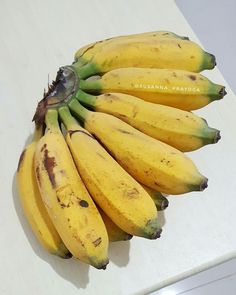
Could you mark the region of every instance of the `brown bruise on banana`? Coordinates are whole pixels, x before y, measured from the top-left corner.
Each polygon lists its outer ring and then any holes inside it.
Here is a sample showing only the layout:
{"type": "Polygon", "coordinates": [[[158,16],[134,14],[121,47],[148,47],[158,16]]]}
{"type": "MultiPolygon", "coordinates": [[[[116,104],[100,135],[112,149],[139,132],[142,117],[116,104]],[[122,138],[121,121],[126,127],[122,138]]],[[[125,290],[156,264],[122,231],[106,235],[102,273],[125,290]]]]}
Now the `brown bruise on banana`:
{"type": "Polygon", "coordinates": [[[102,239],[101,237],[100,237],[98,238],[94,241],[92,242],[95,247],[97,247],[100,243],[101,245],[102,239]]]}
{"type": "Polygon", "coordinates": [[[21,154],[19,160],[17,170],[18,173],[20,169],[23,162],[26,150],[27,149],[24,149],[21,154]]]}
{"type": "Polygon", "coordinates": [[[193,81],[195,81],[197,79],[195,75],[188,75],[189,78],[193,81]]]}
{"type": "Polygon", "coordinates": [[[120,99],[118,98],[117,97],[117,96],[110,93],[104,93],[103,96],[106,100],[107,101],[110,103],[113,103],[113,101],[118,100],[120,99]]]}
{"type": "Polygon", "coordinates": [[[37,180],[39,185],[41,186],[40,170],[39,166],[37,166],[35,170],[36,178],[37,180]]]}
{"type": "Polygon", "coordinates": [[[125,198],[132,199],[136,199],[140,197],[140,193],[137,188],[133,187],[134,188],[131,188],[124,184],[126,183],[122,182],[120,184],[123,190],[123,197],[125,198]]]}
{"type": "Polygon", "coordinates": [[[57,187],[56,186],[56,184],[55,175],[53,171],[55,166],[57,165],[55,159],[55,157],[49,157],[46,143],[42,148],[41,151],[42,152],[44,152],[44,157],[43,164],[53,188],[57,187]]]}
{"type": "Polygon", "coordinates": [[[43,152],[46,148],[46,144],[44,144],[41,149],[40,151],[43,152]]]}

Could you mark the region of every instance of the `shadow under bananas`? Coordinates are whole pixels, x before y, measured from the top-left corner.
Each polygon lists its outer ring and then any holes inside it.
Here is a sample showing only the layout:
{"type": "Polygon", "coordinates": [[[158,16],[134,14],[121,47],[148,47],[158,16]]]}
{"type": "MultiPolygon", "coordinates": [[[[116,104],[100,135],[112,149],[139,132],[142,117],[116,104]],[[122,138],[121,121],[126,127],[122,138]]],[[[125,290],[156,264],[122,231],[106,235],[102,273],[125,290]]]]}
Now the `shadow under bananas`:
{"type": "Polygon", "coordinates": [[[16,178],[16,172],[13,179],[12,188],[12,192],[14,205],[16,212],[25,234],[35,254],[47,263],[50,264],[53,269],[63,278],[69,281],[79,289],[85,289],[89,282],[89,265],[83,263],[74,258],[68,259],[63,259],[54,255],[50,254],[45,250],[41,246],[32,232],[29,224],[24,216],[23,210],[21,206],[17,191],[16,178]]]}
{"type": "Polygon", "coordinates": [[[109,259],[115,264],[120,267],[126,267],[129,261],[130,243],[130,241],[121,241],[119,242],[114,242],[110,243],[109,248],[109,259]]]}
{"type": "MultiPolygon", "coordinates": [[[[132,240],[130,241],[123,241],[110,243],[109,250],[109,255],[110,261],[111,261],[115,264],[120,267],[124,267],[128,265],[129,261],[130,245],[131,242],[132,244],[132,240]]],[[[166,222],[164,211],[160,211],[159,210],[158,215],[159,224],[161,228],[164,227],[164,226],[166,222]]]]}

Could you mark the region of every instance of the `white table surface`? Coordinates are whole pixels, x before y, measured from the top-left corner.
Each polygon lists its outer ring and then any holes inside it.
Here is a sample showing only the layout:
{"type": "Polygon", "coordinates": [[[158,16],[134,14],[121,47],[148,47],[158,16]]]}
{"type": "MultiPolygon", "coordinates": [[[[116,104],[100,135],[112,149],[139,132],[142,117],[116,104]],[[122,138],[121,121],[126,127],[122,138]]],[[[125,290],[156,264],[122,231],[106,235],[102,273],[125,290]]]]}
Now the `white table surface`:
{"type": "Polygon", "coordinates": [[[203,193],[191,193],[186,196],[170,197],[170,205],[162,219],[164,224],[162,238],[155,241],[135,238],[129,242],[114,243],[110,248],[110,263],[106,271],[99,271],[75,260],[62,260],[48,254],[39,246],[23,216],[16,191],[15,172],[19,156],[32,131],[31,119],[37,102],[41,97],[49,77],[53,79],[59,66],[71,63],[76,49],[92,41],[116,35],[155,30],[170,30],[183,35],[187,35],[197,42],[196,37],[172,0],[125,1],[94,0],[84,1],[2,0],[0,12],[0,118],[1,122],[0,133],[1,142],[0,151],[1,216],[0,221],[0,294],[14,295],[89,294],[143,294],[159,288],[235,256],[236,242],[235,222],[236,188],[236,139],[235,122],[236,104],[234,95],[218,70],[204,73],[212,80],[226,85],[228,94],[224,99],[196,112],[207,119],[210,125],[221,130],[222,140],[216,145],[207,146],[189,155],[194,159],[200,171],[209,178],[209,187],[203,193]]]}

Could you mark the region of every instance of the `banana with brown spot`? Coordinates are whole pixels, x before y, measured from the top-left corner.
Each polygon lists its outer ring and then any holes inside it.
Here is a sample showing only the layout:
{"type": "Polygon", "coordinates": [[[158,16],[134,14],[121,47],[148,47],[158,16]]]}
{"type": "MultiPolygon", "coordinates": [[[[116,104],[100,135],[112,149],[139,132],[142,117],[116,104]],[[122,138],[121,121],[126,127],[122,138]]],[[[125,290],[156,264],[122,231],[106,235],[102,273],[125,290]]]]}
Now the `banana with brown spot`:
{"type": "Polygon", "coordinates": [[[107,254],[108,248],[108,238],[106,229],[102,219],[92,199],[86,189],[78,173],[69,150],[58,124],[58,115],[56,110],[49,109],[46,114],[46,122],[47,128],[46,133],[40,140],[37,145],[35,155],[35,170],[37,171],[39,188],[42,196],[43,201],[54,225],[66,246],[74,257],[99,269],[105,269],[108,262],[107,254]]]}

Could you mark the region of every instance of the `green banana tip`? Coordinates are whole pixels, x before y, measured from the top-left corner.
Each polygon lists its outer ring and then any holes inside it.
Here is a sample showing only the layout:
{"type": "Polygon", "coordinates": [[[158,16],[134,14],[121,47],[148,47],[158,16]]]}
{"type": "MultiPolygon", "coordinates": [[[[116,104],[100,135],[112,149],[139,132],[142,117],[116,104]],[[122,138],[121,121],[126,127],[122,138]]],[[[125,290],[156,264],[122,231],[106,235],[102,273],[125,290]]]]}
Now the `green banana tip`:
{"type": "Polygon", "coordinates": [[[222,86],[219,92],[220,98],[222,98],[227,94],[226,90],[224,86],[222,86]]]}
{"type": "Polygon", "coordinates": [[[156,230],[150,237],[150,239],[156,239],[161,237],[162,229],[160,228],[156,230]]]}

